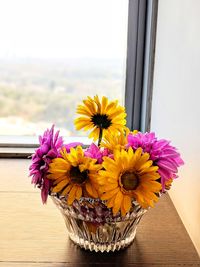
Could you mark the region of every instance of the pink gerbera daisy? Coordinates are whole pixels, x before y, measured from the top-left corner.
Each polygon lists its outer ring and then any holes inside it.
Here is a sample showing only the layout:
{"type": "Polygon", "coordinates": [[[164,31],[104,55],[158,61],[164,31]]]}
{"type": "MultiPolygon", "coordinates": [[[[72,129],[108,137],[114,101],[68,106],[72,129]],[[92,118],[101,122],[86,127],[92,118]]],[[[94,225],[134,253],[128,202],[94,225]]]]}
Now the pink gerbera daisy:
{"type": "Polygon", "coordinates": [[[59,155],[59,151],[63,145],[63,141],[62,137],[59,137],[59,131],[57,131],[54,136],[54,124],[51,129],[47,129],[42,136],[39,137],[39,141],[40,145],[35,151],[35,152],[32,156],[32,163],[29,168],[30,172],[29,176],[32,176],[32,183],[34,184],[41,189],[41,196],[43,203],[46,203],[50,187],[51,187],[51,181],[48,179],[46,177],[49,167],[50,162],[59,155]]]}

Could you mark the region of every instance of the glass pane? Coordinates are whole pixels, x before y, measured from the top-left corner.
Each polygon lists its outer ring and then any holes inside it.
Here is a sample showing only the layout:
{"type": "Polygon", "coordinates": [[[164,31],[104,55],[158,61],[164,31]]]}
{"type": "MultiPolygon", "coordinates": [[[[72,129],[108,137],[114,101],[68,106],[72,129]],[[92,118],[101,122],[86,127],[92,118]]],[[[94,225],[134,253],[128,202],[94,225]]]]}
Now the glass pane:
{"type": "Polygon", "coordinates": [[[0,0],[0,122],[0,135],[38,135],[53,123],[60,129],[62,134],[68,136],[74,136],[83,135],[83,132],[76,132],[73,123],[75,116],[76,105],[82,101],[87,95],[105,95],[112,99],[119,99],[123,104],[124,96],[124,85],[126,53],[127,20],[128,12],[128,0],[42,0],[15,0],[0,0]]]}

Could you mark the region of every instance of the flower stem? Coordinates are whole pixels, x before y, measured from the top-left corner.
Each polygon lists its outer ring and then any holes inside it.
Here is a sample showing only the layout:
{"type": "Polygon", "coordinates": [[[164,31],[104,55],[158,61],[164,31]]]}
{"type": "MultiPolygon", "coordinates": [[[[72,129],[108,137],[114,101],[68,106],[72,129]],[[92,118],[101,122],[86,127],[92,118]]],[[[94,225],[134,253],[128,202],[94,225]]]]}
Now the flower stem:
{"type": "Polygon", "coordinates": [[[98,142],[98,146],[100,146],[102,139],[103,130],[100,126],[100,130],[98,142]]]}

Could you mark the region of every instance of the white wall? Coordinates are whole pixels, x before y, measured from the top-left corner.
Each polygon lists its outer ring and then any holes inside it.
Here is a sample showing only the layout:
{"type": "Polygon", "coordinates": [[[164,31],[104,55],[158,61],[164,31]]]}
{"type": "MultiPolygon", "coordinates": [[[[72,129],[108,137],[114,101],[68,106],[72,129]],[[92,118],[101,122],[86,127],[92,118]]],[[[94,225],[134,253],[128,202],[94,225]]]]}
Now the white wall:
{"type": "Polygon", "coordinates": [[[153,97],[151,130],[155,131],[159,137],[170,139],[174,145],[178,147],[186,164],[179,173],[180,178],[175,181],[173,187],[170,192],[171,197],[183,222],[200,255],[200,0],[159,0],[156,50],[153,97]]]}

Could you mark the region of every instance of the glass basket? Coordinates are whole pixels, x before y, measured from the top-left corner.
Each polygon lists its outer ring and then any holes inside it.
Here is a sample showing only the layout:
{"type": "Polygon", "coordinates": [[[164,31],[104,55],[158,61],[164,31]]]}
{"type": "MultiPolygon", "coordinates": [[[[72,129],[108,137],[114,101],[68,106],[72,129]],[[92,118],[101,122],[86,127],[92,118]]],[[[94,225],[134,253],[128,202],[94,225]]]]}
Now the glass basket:
{"type": "Polygon", "coordinates": [[[119,212],[116,216],[113,216],[111,208],[107,208],[102,200],[98,199],[87,198],[83,197],[73,202],[72,206],[68,206],[66,197],[60,197],[56,194],[52,194],[51,197],[53,201],[58,208],[61,212],[64,218],[68,233],[71,240],[76,244],[85,249],[89,249],[91,251],[101,252],[108,251],[106,252],[112,251],[119,250],[131,244],[134,239],[136,233],[136,229],[139,222],[141,218],[147,210],[142,208],[137,202],[132,202],[132,207],[129,213],[127,213],[125,217],[122,217],[119,212]]]}

